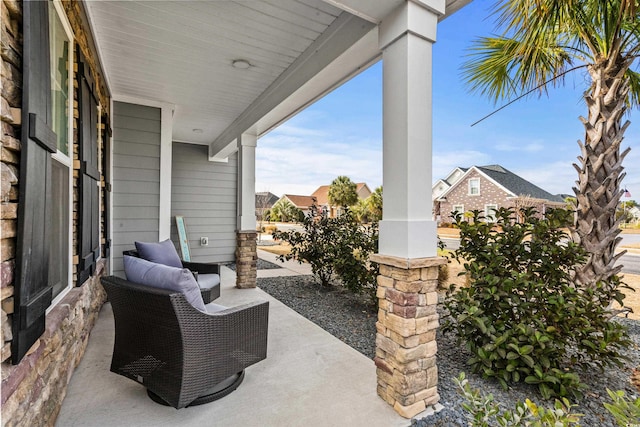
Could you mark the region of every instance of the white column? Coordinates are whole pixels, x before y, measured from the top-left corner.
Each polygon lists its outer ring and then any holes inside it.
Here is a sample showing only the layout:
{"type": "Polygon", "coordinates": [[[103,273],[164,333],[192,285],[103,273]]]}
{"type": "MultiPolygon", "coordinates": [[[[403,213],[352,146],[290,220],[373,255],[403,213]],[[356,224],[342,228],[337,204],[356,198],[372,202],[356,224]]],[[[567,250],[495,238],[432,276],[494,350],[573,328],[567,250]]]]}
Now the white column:
{"type": "Polygon", "coordinates": [[[172,175],[172,131],[173,107],[167,104],[161,106],[161,132],[160,155],[160,182],[159,205],[159,242],[170,238],[171,222],[171,197],[172,175]]]}
{"type": "Polygon", "coordinates": [[[436,223],[432,218],[431,188],[432,184],[432,46],[435,41],[438,16],[444,14],[445,0],[423,0],[419,1],[407,1],[382,21],[379,30],[379,42],[383,55],[383,178],[384,200],[383,219],[380,224],[379,254],[409,259],[435,257],[437,248],[436,223]]]}
{"type": "Polygon", "coordinates": [[[255,153],[257,142],[257,135],[249,133],[243,133],[238,139],[238,210],[237,227],[238,231],[247,231],[256,232],[255,200],[255,153]]]}

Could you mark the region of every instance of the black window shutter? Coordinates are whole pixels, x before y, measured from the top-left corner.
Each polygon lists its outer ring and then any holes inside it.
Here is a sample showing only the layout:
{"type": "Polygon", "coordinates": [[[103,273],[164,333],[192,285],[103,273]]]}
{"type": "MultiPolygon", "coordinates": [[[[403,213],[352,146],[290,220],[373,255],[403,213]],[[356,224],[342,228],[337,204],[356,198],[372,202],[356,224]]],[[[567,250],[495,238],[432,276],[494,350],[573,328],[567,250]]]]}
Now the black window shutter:
{"type": "Polygon", "coordinates": [[[18,235],[17,240],[14,312],[12,320],[13,335],[12,346],[12,363],[17,364],[45,330],[45,313],[52,300],[52,288],[48,283],[49,248],[50,236],[48,217],[51,210],[51,153],[57,150],[56,136],[52,129],[48,2],[36,1],[23,1],[23,85],[21,148],[19,191],[18,235]]]}
{"type": "Polygon", "coordinates": [[[104,126],[104,130],[102,134],[103,150],[102,167],[105,184],[103,191],[103,205],[104,209],[103,216],[103,230],[105,242],[103,246],[103,257],[108,258],[110,254],[111,243],[110,234],[110,216],[111,190],[110,159],[110,153],[111,151],[110,138],[112,134],[109,117],[105,112],[102,117],[102,123],[104,126]]]}
{"type": "Polygon", "coordinates": [[[96,262],[100,256],[99,191],[97,184],[100,178],[98,167],[98,114],[94,80],[79,48],[77,47],[78,65],[79,123],[79,154],[81,165],[79,184],[79,194],[78,239],[80,259],[79,258],[77,285],[81,285],[94,273],[96,262]]]}

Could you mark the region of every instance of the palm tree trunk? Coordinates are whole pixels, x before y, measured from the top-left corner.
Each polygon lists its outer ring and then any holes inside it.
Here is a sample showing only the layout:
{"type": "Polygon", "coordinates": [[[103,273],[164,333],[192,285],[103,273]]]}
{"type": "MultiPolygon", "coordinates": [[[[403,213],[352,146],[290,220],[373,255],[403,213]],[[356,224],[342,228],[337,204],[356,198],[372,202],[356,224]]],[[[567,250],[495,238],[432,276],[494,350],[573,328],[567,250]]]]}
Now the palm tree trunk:
{"type": "Polygon", "coordinates": [[[578,141],[582,154],[578,158],[580,166],[573,164],[578,173],[577,187],[573,188],[577,198],[577,211],[575,228],[572,232],[573,239],[585,248],[589,255],[588,261],[577,269],[575,277],[578,286],[594,287],[597,282],[603,282],[610,290],[617,285],[610,280],[623,268],[614,264],[623,253],[616,255],[615,250],[620,240],[619,220],[615,220],[615,213],[622,194],[620,184],[624,176],[622,162],[630,148],[621,153],[620,148],[624,133],[630,122],[622,123],[622,117],[626,109],[626,102],[629,85],[623,74],[627,67],[612,69],[610,63],[603,62],[589,68],[593,83],[585,95],[585,100],[588,107],[588,119],[580,118],[585,128],[585,143],[578,141]]]}

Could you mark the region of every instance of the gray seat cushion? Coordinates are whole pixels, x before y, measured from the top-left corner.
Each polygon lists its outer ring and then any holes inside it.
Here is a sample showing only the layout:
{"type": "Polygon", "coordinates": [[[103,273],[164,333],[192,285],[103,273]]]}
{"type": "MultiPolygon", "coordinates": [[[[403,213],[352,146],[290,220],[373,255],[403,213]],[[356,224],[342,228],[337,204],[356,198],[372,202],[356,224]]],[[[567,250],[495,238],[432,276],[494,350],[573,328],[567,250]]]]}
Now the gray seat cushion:
{"type": "Polygon", "coordinates": [[[176,268],[161,264],[148,261],[144,259],[125,255],[124,258],[124,269],[127,280],[144,285],[173,291],[182,293],[187,301],[195,308],[203,312],[207,312],[204,302],[201,295],[199,286],[191,272],[185,268],[176,268]]]}
{"type": "Polygon", "coordinates": [[[156,263],[178,268],[182,268],[182,262],[171,240],[168,239],[159,243],[140,242],[136,241],[135,244],[137,250],[141,258],[156,263]]]}
{"type": "Polygon", "coordinates": [[[197,281],[200,288],[205,289],[210,289],[220,284],[220,278],[219,274],[199,274],[197,281]]]}
{"type": "Polygon", "coordinates": [[[225,306],[214,303],[208,303],[210,304],[206,304],[205,308],[207,313],[214,313],[222,311],[227,309],[227,307],[225,306]]]}

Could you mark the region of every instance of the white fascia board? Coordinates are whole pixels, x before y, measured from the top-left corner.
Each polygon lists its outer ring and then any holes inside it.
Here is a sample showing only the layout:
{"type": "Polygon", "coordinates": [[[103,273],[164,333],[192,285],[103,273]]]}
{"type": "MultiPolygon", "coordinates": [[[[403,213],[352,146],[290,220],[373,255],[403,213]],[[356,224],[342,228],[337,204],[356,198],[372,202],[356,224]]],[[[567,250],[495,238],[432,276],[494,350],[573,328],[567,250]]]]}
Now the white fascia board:
{"type": "Polygon", "coordinates": [[[325,2],[352,14],[367,20],[373,23],[378,24],[394,10],[407,1],[411,1],[427,9],[440,14],[439,21],[454,13],[461,8],[473,0],[381,0],[377,1],[367,0],[324,0],[325,2]]]}
{"type": "Polygon", "coordinates": [[[464,175],[464,171],[459,167],[455,167],[446,177],[445,181],[448,183],[450,182],[449,178],[457,171],[463,172],[461,173],[463,174],[462,177],[464,175]]]}
{"type": "Polygon", "coordinates": [[[223,148],[219,151],[213,155],[211,145],[209,145],[208,152],[208,160],[214,162],[224,163],[228,163],[229,156],[238,151],[237,142],[237,138],[231,141],[227,146],[223,148]]]}
{"type": "Polygon", "coordinates": [[[362,72],[378,61],[382,55],[377,46],[377,26],[336,60],[302,86],[294,93],[269,112],[257,122],[255,127],[259,136],[263,136],[281,124],[358,74],[362,72]]]}
{"type": "Polygon", "coordinates": [[[351,14],[343,12],[270,86],[214,141],[210,144],[209,157],[221,157],[217,154],[228,146],[237,136],[252,128],[256,128],[258,137],[262,135],[341,83],[361,70],[364,65],[370,65],[380,54],[376,42],[366,50],[367,46],[358,45],[361,52],[355,52],[351,48],[375,29],[375,25],[351,14]],[[331,69],[331,73],[322,73],[322,80],[313,79],[339,59],[342,59],[341,69],[331,69]],[[314,88],[307,85],[314,80],[314,88]],[[349,52],[352,58],[345,58],[349,52]],[[321,89],[314,93],[311,89],[321,89]],[[269,115],[268,121],[263,119],[269,115]]]}
{"type": "MultiPolygon", "coordinates": [[[[437,187],[440,184],[444,184],[447,188],[446,187],[445,192],[453,185],[447,184],[449,183],[442,179],[438,179],[433,185],[432,188],[432,194],[436,192],[435,191],[437,187]]],[[[436,198],[439,199],[439,198],[440,197],[436,198]]],[[[443,193],[444,195],[444,192],[443,193]]]]}
{"type": "MultiPolygon", "coordinates": [[[[469,174],[471,170],[475,169],[475,167],[471,167],[454,183],[446,190],[439,197],[440,201],[446,198],[446,195],[459,185],[459,183],[463,181],[465,177],[469,174]]],[[[460,168],[455,168],[449,175],[456,171],[455,170],[460,168]]]]}

